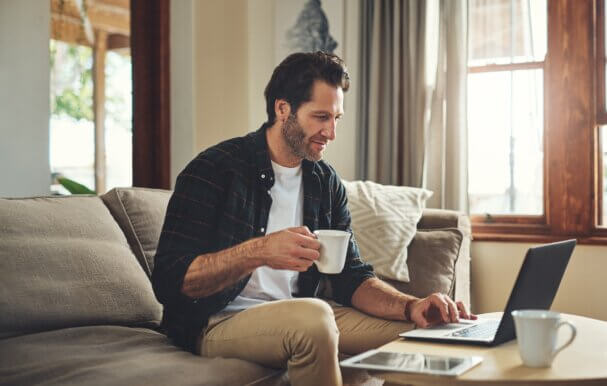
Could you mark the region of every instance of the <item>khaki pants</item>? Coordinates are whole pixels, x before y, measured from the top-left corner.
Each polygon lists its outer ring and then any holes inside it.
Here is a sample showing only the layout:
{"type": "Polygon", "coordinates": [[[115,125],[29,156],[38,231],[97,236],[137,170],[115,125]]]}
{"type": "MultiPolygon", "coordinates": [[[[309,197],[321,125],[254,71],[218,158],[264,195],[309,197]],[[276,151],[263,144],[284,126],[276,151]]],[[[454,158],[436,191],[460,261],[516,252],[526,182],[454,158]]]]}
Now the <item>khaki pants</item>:
{"type": "Polygon", "coordinates": [[[414,328],[411,323],[384,320],[367,315],[354,309],[312,298],[303,298],[269,302],[234,314],[228,317],[212,319],[202,335],[198,345],[200,355],[210,357],[240,358],[270,367],[288,369],[289,378],[292,385],[341,385],[342,381],[338,361],[338,352],[353,355],[382,345],[397,338],[399,333],[414,328]]]}

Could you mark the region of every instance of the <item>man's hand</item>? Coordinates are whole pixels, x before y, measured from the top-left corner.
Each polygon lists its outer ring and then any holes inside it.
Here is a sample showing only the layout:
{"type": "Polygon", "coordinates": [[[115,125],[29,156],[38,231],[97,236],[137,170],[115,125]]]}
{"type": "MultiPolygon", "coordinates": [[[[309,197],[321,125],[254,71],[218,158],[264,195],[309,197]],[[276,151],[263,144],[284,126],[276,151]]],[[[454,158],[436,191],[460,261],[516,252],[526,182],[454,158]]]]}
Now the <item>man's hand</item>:
{"type": "Polygon", "coordinates": [[[409,310],[410,320],[415,323],[418,327],[424,328],[444,323],[455,323],[459,322],[459,318],[476,320],[477,316],[469,312],[463,302],[459,301],[457,303],[447,296],[440,293],[436,293],[422,299],[412,300],[409,310]]]}
{"type": "Polygon", "coordinates": [[[264,264],[272,268],[277,269],[290,270],[302,272],[306,271],[319,257],[320,242],[316,238],[316,237],[306,226],[290,228],[272,233],[264,237],[262,251],[262,255],[264,264]]]}

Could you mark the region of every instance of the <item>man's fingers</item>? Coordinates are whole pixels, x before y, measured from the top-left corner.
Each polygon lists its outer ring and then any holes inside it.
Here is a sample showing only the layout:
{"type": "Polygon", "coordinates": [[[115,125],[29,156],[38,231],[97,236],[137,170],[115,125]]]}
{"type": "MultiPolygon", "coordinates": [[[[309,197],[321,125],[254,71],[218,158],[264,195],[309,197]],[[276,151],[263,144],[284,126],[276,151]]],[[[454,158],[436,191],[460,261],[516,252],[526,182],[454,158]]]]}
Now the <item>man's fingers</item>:
{"type": "Polygon", "coordinates": [[[450,298],[443,294],[435,293],[414,304],[411,315],[412,319],[418,327],[424,328],[445,323],[455,323],[459,322],[459,318],[475,320],[479,318],[475,315],[470,313],[464,303],[460,301],[455,302],[450,298]]]}
{"type": "Polygon", "coordinates": [[[307,259],[308,260],[313,261],[318,259],[320,255],[318,251],[314,249],[302,247],[303,246],[299,246],[295,248],[294,257],[299,258],[307,259]]]}
{"type": "Polygon", "coordinates": [[[448,302],[450,320],[449,321],[453,323],[458,323],[459,321],[459,313],[456,305],[451,299],[447,299],[447,304],[448,302]]]}
{"type": "Polygon", "coordinates": [[[299,258],[292,257],[288,257],[271,267],[275,269],[296,271],[300,272],[304,272],[308,270],[311,265],[314,263],[310,260],[299,258]]]}
{"type": "Polygon", "coordinates": [[[457,304],[460,313],[460,317],[464,318],[465,319],[474,320],[478,319],[476,315],[468,311],[467,307],[465,305],[462,301],[458,301],[457,304]]]}
{"type": "Polygon", "coordinates": [[[465,319],[470,319],[470,316],[463,302],[459,301],[456,303],[459,311],[459,315],[465,319]]]}
{"type": "Polygon", "coordinates": [[[288,228],[289,231],[303,235],[308,236],[315,238],[315,237],[314,233],[311,232],[307,226],[299,226],[301,227],[296,227],[288,228]]]}
{"type": "Polygon", "coordinates": [[[296,242],[301,246],[312,249],[317,250],[319,250],[321,245],[318,239],[314,238],[301,234],[297,234],[296,237],[296,242]]]}
{"type": "Polygon", "coordinates": [[[449,307],[446,301],[440,297],[438,296],[437,296],[432,298],[432,302],[435,307],[437,307],[440,313],[442,320],[442,322],[447,323],[450,321],[449,312],[449,307]]]}
{"type": "Polygon", "coordinates": [[[412,316],[412,320],[415,319],[414,321],[417,326],[417,327],[426,328],[430,326],[431,325],[426,315],[428,311],[431,307],[431,303],[427,301],[429,299],[425,299],[418,303],[422,306],[421,312],[413,314],[413,310],[411,316],[412,316]]]}
{"type": "Polygon", "coordinates": [[[420,321],[416,323],[417,326],[421,328],[426,328],[431,326],[431,325],[425,318],[420,321]]]}

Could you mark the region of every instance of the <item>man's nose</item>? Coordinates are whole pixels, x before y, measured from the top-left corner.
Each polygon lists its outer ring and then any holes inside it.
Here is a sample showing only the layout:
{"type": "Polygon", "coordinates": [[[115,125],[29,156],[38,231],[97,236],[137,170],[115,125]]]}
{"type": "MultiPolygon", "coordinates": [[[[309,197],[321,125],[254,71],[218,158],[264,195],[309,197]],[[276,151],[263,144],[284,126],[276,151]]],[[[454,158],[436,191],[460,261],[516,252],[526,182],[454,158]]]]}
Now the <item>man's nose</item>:
{"type": "Polygon", "coordinates": [[[335,140],[336,136],[336,121],[332,120],[323,131],[323,135],[328,139],[332,141],[335,140]]]}

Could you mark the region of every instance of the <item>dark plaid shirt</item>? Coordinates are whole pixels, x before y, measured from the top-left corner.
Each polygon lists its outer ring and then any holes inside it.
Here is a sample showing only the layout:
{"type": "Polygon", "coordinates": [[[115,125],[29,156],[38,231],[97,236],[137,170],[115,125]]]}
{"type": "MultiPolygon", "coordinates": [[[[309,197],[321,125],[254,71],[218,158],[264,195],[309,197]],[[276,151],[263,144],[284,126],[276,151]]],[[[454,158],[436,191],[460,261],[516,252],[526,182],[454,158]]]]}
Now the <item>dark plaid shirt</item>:
{"type": "MultiPolygon", "coordinates": [[[[212,295],[193,300],[180,292],[185,274],[189,266],[198,255],[220,251],[253,238],[265,235],[272,200],[269,192],[274,183],[274,175],[270,160],[264,125],[258,131],[223,142],[200,153],[178,176],[173,194],[169,203],[156,255],[152,279],[154,290],[158,299],[164,306],[163,327],[169,336],[180,346],[193,351],[196,340],[211,315],[217,313],[238,296],[248,282],[250,275],[234,284],[212,295]]],[[[337,229],[351,231],[351,220],[345,190],[333,168],[323,161],[313,162],[304,160],[302,164],[304,193],[304,224],[312,231],[319,229],[337,229]]],[[[361,260],[355,239],[351,237],[345,267],[339,275],[329,275],[335,300],[344,305],[351,305],[351,297],[356,289],[365,279],[374,276],[372,267],[361,260]]],[[[311,297],[316,296],[321,275],[313,264],[308,271],[300,273],[298,281],[299,297],[311,297]]]]}

